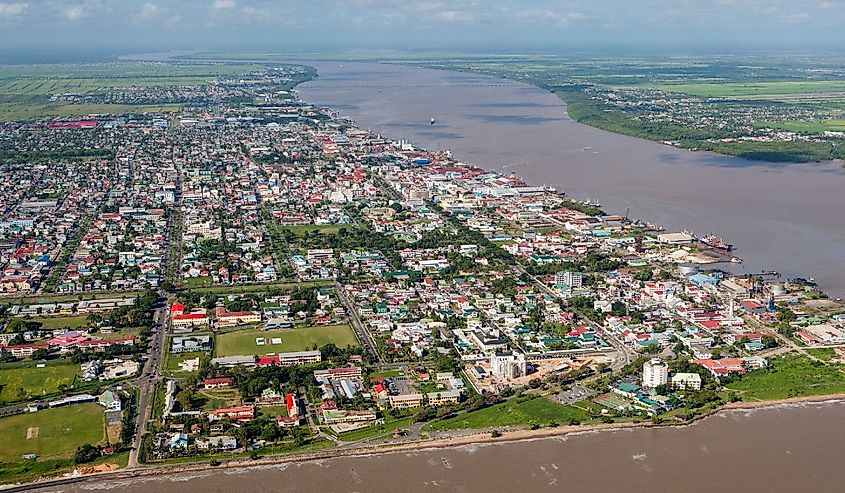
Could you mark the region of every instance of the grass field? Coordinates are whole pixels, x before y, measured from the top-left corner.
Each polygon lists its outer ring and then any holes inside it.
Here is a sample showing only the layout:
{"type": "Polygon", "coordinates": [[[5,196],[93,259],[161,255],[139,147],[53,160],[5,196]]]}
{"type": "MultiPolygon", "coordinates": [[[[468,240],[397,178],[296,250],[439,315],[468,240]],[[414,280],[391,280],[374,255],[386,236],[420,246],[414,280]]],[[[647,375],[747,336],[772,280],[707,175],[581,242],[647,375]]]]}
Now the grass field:
{"type": "Polygon", "coordinates": [[[202,389],[197,392],[200,397],[206,401],[203,405],[203,409],[208,411],[216,409],[241,405],[243,401],[242,401],[240,393],[237,389],[212,389],[206,390],[202,389]]]}
{"type": "Polygon", "coordinates": [[[33,453],[43,459],[70,457],[78,446],[88,443],[99,444],[105,441],[106,426],[104,412],[101,406],[93,403],[53,409],[47,409],[33,413],[17,415],[0,419],[0,462],[19,462],[21,455],[33,453]],[[28,430],[37,428],[37,437],[31,437],[36,433],[30,432],[28,437],[28,430]]]}
{"type": "Polygon", "coordinates": [[[127,291],[125,292],[106,292],[90,293],[68,294],[48,294],[29,296],[18,296],[0,297],[0,304],[5,304],[28,303],[32,304],[42,302],[62,302],[97,299],[112,298],[134,298],[143,294],[143,291],[127,291]]]}
{"type": "Polygon", "coordinates": [[[434,431],[440,431],[460,429],[480,429],[517,426],[528,426],[533,424],[547,425],[554,421],[559,424],[566,424],[572,420],[584,421],[590,418],[588,414],[581,409],[556,403],[542,397],[520,399],[512,399],[506,402],[434,423],[429,427],[434,431]]]}
{"type": "Polygon", "coordinates": [[[202,356],[204,352],[199,352],[179,353],[175,354],[168,351],[166,356],[165,363],[163,368],[166,373],[173,375],[175,374],[186,375],[190,374],[190,372],[185,372],[181,370],[180,365],[183,361],[196,358],[202,356]]]}
{"type": "Polygon", "coordinates": [[[332,280],[319,280],[313,281],[282,283],[250,284],[244,285],[226,285],[207,287],[190,288],[190,292],[203,293],[210,293],[223,295],[228,294],[263,292],[273,289],[284,290],[291,290],[299,288],[320,287],[332,286],[332,280]]]}
{"type": "Polygon", "coordinates": [[[260,355],[309,350],[315,346],[320,347],[331,342],[340,347],[357,346],[358,342],[351,328],[347,325],[335,325],[333,326],[324,326],[272,331],[266,331],[261,329],[241,330],[226,333],[216,336],[216,353],[217,357],[237,355],[260,355]],[[260,346],[256,344],[256,338],[264,338],[268,340],[267,344],[260,346]],[[278,344],[271,344],[269,340],[273,338],[281,338],[282,342],[278,344]]]}
{"type": "Polygon", "coordinates": [[[70,329],[87,326],[88,321],[86,316],[73,316],[69,317],[46,317],[32,318],[31,321],[42,323],[42,328],[46,330],[65,329],[70,329]]]}
{"type": "Polygon", "coordinates": [[[833,81],[780,81],[747,83],[735,82],[679,83],[647,84],[643,86],[661,90],[688,94],[703,97],[732,97],[748,99],[754,99],[758,98],[767,99],[778,96],[801,94],[819,94],[837,92],[845,92],[845,81],[831,80],[833,81]]]}
{"type": "Polygon", "coordinates": [[[301,235],[315,231],[327,234],[336,233],[342,228],[350,230],[356,227],[352,224],[336,224],[334,225],[303,225],[281,226],[278,229],[286,229],[297,235],[301,235]]]}
{"type": "Polygon", "coordinates": [[[836,131],[841,132],[845,131],[845,120],[837,119],[839,120],[823,120],[812,122],[789,121],[781,122],[761,122],[754,125],[758,127],[765,127],[784,130],[799,133],[820,134],[826,131],[836,131]]]}
{"type": "Polygon", "coordinates": [[[98,104],[79,104],[36,101],[31,103],[0,103],[0,121],[23,121],[57,117],[78,117],[90,115],[107,114],[120,115],[130,113],[134,114],[147,113],[175,113],[180,109],[180,105],[173,104],[161,105],[98,104]]]}
{"type": "Polygon", "coordinates": [[[799,355],[784,355],[770,359],[769,368],[748,373],[739,380],[731,383],[726,386],[729,390],[737,391],[742,398],[747,401],[773,400],[785,398],[845,393],[845,365],[830,363],[817,363],[799,355]]]}
{"type": "Polygon", "coordinates": [[[57,392],[59,385],[70,385],[81,370],[78,365],[70,364],[51,364],[43,368],[36,368],[36,363],[29,363],[25,365],[0,369],[0,401],[10,402],[20,400],[18,389],[22,389],[27,395],[35,396],[57,392]]]}

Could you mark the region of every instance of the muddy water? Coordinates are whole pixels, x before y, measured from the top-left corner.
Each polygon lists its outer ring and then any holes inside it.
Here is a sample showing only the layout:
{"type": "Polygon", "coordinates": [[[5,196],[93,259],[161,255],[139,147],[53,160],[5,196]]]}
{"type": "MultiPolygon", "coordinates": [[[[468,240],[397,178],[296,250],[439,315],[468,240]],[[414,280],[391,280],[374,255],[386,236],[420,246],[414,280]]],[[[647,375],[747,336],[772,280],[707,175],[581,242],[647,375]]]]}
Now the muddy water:
{"type": "Polygon", "coordinates": [[[822,287],[841,297],[845,292],[845,174],[840,163],[793,165],[755,162],[700,152],[692,152],[615,134],[578,124],[567,116],[564,103],[547,91],[510,81],[460,73],[387,65],[352,63],[315,63],[321,78],[300,86],[300,94],[306,101],[335,108],[367,128],[395,138],[405,138],[425,148],[451,148],[456,158],[492,169],[513,171],[534,184],[549,184],[577,198],[599,200],[608,210],[659,223],[676,230],[687,229],[699,234],[716,233],[739,248],[737,255],[745,260],[738,272],[775,270],[787,277],[815,277],[822,287]]]}
{"type": "Polygon", "coordinates": [[[430,491],[481,492],[553,491],[646,493],[657,492],[841,492],[845,487],[845,470],[840,466],[845,453],[845,406],[841,401],[753,410],[724,412],[684,428],[643,429],[587,433],[567,437],[510,443],[465,446],[356,458],[340,458],[300,464],[288,464],[230,471],[220,470],[127,481],[102,481],[61,487],[64,492],[121,491],[129,493],[248,492],[426,492],[430,491]]]}

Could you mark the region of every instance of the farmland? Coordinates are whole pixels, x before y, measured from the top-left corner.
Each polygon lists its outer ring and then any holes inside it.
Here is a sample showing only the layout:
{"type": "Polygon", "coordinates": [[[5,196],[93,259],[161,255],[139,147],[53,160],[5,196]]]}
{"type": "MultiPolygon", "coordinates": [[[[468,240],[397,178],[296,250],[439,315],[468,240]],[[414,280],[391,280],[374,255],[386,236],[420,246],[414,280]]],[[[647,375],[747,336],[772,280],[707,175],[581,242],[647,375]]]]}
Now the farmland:
{"type": "Polygon", "coordinates": [[[35,363],[28,363],[24,365],[18,365],[0,369],[0,401],[10,402],[19,400],[22,395],[35,396],[54,393],[58,391],[60,386],[71,386],[79,373],[79,366],[74,364],[50,364],[43,368],[37,368],[35,363]]]}
{"type": "Polygon", "coordinates": [[[333,325],[274,331],[267,331],[260,329],[233,331],[219,335],[216,339],[216,353],[217,357],[237,355],[265,355],[271,353],[278,353],[308,350],[315,346],[319,347],[332,342],[338,347],[357,346],[358,343],[352,330],[348,325],[333,325]],[[256,345],[256,339],[262,338],[268,341],[263,345],[256,345]],[[272,338],[281,338],[281,344],[272,344],[272,338]]]}
{"type": "Polygon", "coordinates": [[[77,447],[86,443],[99,444],[105,442],[106,430],[103,408],[96,404],[85,404],[61,408],[43,410],[38,412],[17,415],[0,419],[0,462],[17,462],[23,454],[37,454],[39,458],[50,459],[70,457],[77,447]]]}
{"type": "Polygon", "coordinates": [[[805,81],[778,81],[744,82],[732,82],[722,81],[718,82],[680,83],[676,84],[670,83],[647,84],[639,87],[644,87],[666,91],[688,94],[702,97],[719,98],[724,97],[750,99],[769,99],[784,95],[832,93],[845,92],[845,81],[837,80],[828,81],[822,80],[809,80],[805,81]]]}

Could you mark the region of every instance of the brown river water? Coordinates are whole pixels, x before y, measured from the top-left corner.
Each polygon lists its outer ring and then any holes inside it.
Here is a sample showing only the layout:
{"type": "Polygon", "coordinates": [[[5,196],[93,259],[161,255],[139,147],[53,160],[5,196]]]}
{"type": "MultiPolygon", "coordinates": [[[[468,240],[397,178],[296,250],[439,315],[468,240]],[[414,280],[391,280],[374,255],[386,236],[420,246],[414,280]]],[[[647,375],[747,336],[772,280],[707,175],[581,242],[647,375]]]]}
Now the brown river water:
{"type": "Polygon", "coordinates": [[[562,100],[542,89],[510,81],[469,74],[390,65],[314,62],[321,77],[298,87],[303,100],[337,109],[341,115],[352,117],[360,126],[396,139],[404,138],[422,147],[451,149],[456,158],[489,169],[515,172],[531,183],[552,185],[576,198],[599,200],[608,211],[624,214],[629,209],[630,217],[661,224],[670,229],[689,230],[701,235],[714,232],[738,247],[736,254],[746,261],[734,270],[743,274],[775,269],[786,277],[814,277],[831,295],[845,296],[845,173],[841,163],[791,164],[756,162],[708,153],[682,150],[581,125],[569,118],[562,100]]]}
{"type": "Polygon", "coordinates": [[[506,443],[472,445],[361,457],[349,457],[230,470],[210,470],[176,475],[113,481],[101,480],[40,491],[88,492],[95,491],[119,491],[128,493],[305,492],[511,492],[544,491],[647,493],[656,492],[845,492],[845,471],[841,465],[845,452],[845,404],[833,401],[823,403],[784,405],[763,409],[726,411],[685,427],[588,432],[561,437],[506,443]]]}

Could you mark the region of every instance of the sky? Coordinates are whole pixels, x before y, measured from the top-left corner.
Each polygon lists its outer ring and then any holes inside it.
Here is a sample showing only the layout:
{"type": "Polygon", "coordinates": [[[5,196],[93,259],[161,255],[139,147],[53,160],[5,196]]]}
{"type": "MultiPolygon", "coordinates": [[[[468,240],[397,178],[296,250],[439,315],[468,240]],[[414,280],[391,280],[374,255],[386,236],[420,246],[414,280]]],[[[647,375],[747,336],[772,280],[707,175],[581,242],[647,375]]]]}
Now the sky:
{"type": "Polygon", "coordinates": [[[467,50],[504,52],[603,49],[725,50],[808,49],[838,50],[845,47],[845,0],[349,0],[0,0],[0,50],[86,50],[124,52],[203,49],[221,50],[328,51],[365,49],[414,50],[467,50]]]}

